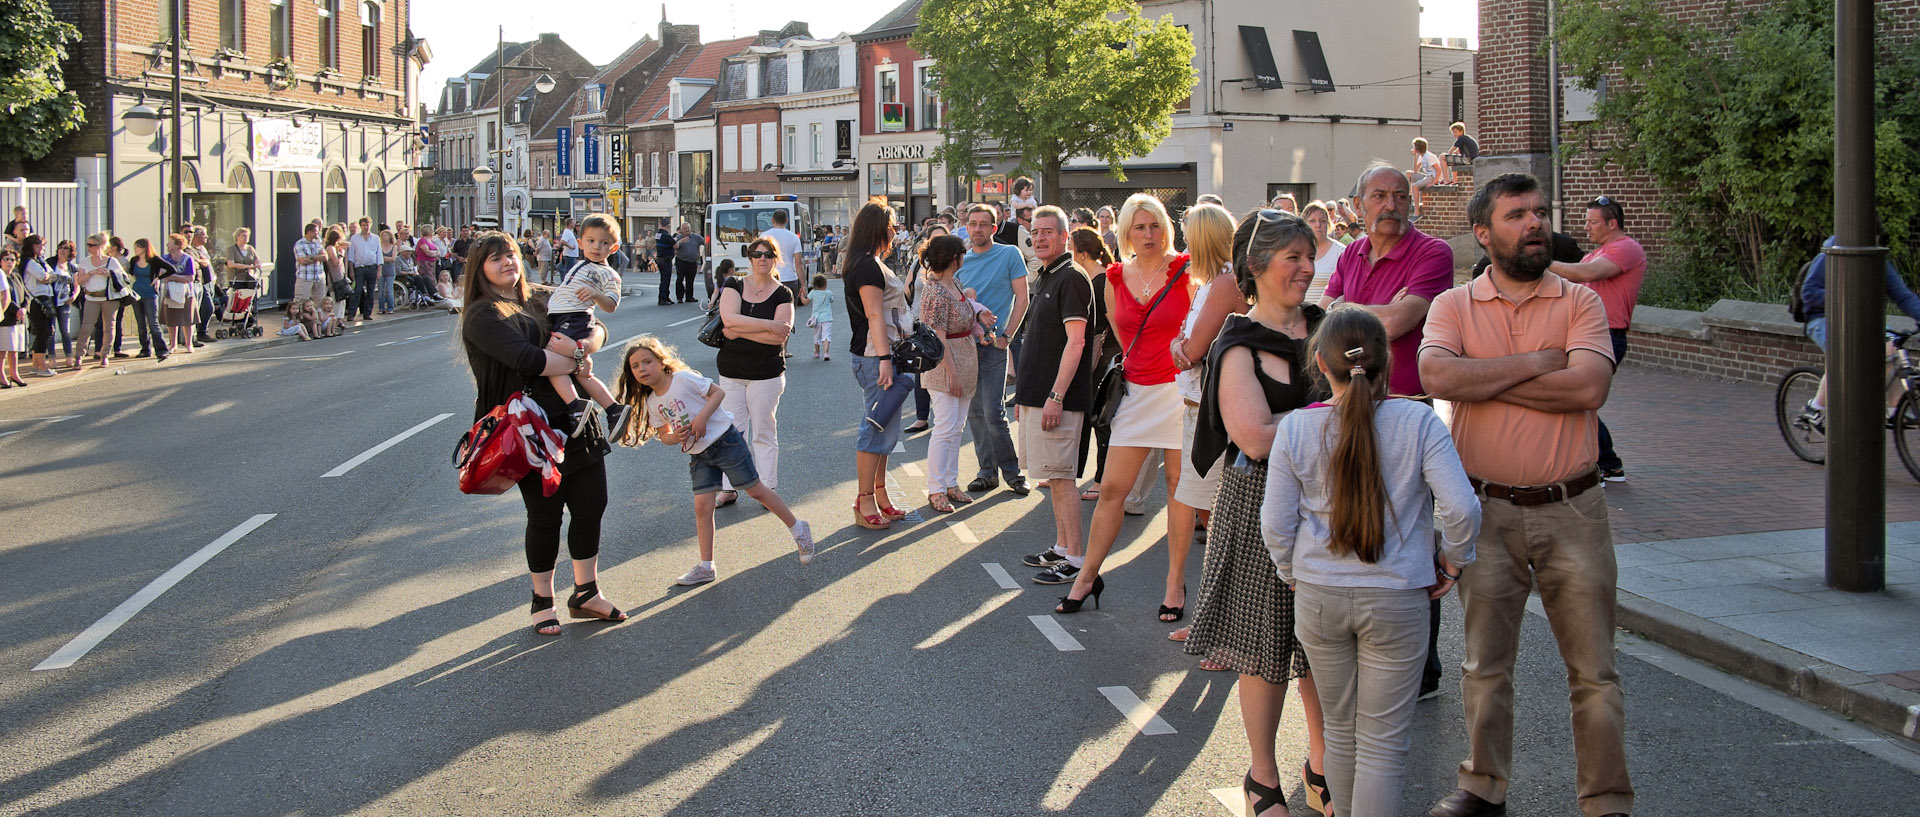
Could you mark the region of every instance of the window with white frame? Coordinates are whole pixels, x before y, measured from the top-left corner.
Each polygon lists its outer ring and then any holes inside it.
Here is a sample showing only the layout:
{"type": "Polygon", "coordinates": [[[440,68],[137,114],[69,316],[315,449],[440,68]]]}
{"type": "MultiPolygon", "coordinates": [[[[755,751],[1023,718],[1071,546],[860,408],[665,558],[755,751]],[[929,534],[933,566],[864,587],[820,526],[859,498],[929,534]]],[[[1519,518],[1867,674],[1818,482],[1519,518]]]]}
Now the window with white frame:
{"type": "Polygon", "coordinates": [[[739,170],[743,172],[751,172],[759,170],[759,133],[758,128],[750,124],[741,127],[739,135],[740,143],[740,163],[739,170]]]}
{"type": "Polygon", "coordinates": [[[817,168],[823,166],[825,145],[824,134],[824,123],[816,122],[810,124],[810,153],[812,166],[817,168]]]}
{"type": "Polygon", "coordinates": [[[338,0],[318,0],[319,25],[318,46],[320,64],[323,68],[338,69],[338,0]]]}
{"type": "Polygon", "coordinates": [[[781,156],[782,164],[787,165],[798,165],[798,128],[794,125],[785,125],[784,130],[784,138],[783,147],[784,151],[781,156]]]}
{"type": "Polygon", "coordinates": [[[292,59],[291,39],[291,33],[293,29],[292,16],[292,0],[269,0],[270,34],[270,51],[272,59],[292,59]]]}
{"type": "Polygon", "coordinates": [[[932,64],[927,62],[915,63],[914,83],[916,98],[915,128],[919,130],[937,130],[940,126],[939,98],[934,83],[934,73],[932,64]]]}
{"type": "Polygon", "coordinates": [[[728,125],[722,127],[720,149],[722,156],[722,172],[739,172],[741,159],[738,130],[737,126],[728,125]]]}
{"type": "Polygon", "coordinates": [[[760,141],[763,163],[776,166],[785,161],[785,157],[778,155],[779,145],[777,141],[777,125],[771,122],[760,124],[760,141]]]}
{"type": "Polygon", "coordinates": [[[663,179],[661,173],[661,164],[662,154],[658,151],[650,153],[650,176],[651,186],[659,187],[664,186],[663,179]]]}
{"type": "Polygon", "coordinates": [[[245,26],[244,21],[245,11],[244,0],[222,0],[220,11],[220,26],[221,46],[238,52],[245,52],[245,26]]]}
{"type": "MultiPolygon", "coordinates": [[[[899,81],[898,66],[889,64],[876,67],[876,103],[881,106],[886,104],[899,102],[899,81]]],[[[884,108],[878,106],[874,112],[874,119],[876,123],[882,121],[884,108]]]]}
{"type": "Polygon", "coordinates": [[[377,78],[380,74],[379,57],[380,7],[371,0],[365,0],[360,5],[361,19],[362,76],[377,78]]]}

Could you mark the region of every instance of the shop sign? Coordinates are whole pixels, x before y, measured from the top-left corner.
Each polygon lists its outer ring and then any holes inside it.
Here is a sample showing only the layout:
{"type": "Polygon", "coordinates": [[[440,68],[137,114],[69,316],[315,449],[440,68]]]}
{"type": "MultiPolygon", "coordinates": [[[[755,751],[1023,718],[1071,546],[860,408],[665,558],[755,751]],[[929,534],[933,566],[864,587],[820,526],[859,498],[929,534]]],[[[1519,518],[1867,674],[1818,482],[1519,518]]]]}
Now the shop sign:
{"type": "Polygon", "coordinates": [[[313,122],[301,122],[285,119],[262,119],[253,122],[253,164],[258,171],[318,172],[323,168],[321,156],[325,125],[313,122]]]}
{"type": "Polygon", "coordinates": [[[878,147],[878,160],[883,161],[910,160],[925,160],[927,153],[927,145],[923,143],[913,143],[909,144],[883,144],[878,147]]]}

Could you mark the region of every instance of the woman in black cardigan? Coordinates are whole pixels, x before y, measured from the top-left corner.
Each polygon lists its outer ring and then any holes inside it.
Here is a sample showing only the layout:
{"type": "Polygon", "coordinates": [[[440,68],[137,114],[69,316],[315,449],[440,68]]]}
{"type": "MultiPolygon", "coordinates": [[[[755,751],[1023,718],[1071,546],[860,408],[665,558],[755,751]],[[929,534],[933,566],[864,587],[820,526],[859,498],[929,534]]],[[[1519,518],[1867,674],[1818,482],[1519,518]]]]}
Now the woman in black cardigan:
{"type": "MultiPolygon", "coordinates": [[[[525,276],[520,254],[510,235],[492,231],[475,239],[466,257],[461,333],[478,392],[474,412],[475,421],[522,391],[552,417],[565,417],[565,407],[546,377],[570,373],[583,380],[592,376],[591,354],[605,339],[605,328],[597,324],[592,339],[582,344],[552,332],[546,315],[545,288],[537,295],[525,276]]],[[[561,629],[554,608],[553,573],[557,560],[563,509],[573,514],[566,536],[576,589],[567,603],[570,617],[620,621],[628,616],[597,591],[597,566],[601,519],[609,500],[604,459],[609,447],[603,436],[590,433],[569,438],[559,468],[563,478],[553,496],[543,496],[540,473],[535,471],[517,484],[527,511],[526,554],[533,587],[531,611],[536,634],[557,636],[561,629]]]]}

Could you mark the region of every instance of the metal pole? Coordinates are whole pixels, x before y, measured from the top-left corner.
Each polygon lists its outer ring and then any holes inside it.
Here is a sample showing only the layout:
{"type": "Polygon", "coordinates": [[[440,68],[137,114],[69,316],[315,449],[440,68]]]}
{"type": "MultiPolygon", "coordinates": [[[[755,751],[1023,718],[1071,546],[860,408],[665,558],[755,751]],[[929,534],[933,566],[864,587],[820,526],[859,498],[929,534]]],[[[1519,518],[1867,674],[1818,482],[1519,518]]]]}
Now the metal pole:
{"type": "Polygon", "coordinates": [[[494,181],[496,229],[505,232],[506,228],[504,217],[505,210],[503,194],[505,162],[493,157],[505,155],[499,152],[505,145],[504,132],[505,120],[504,113],[505,67],[503,59],[504,43],[504,25],[497,27],[495,87],[496,129],[495,133],[496,143],[490,146],[489,164],[494,164],[494,181]]]}
{"type": "Polygon", "coordinates": [[[1871,0],[1836,0],[1835,241],[1828,254],[1829,383],[1826,546],[1826,581],[1836,589],[1859,592],[1880,591],[1885,587],[1885,510],[1883,406],[1884,253],[1875,240],[1873,5],[1871,0]]]}
{"type": "Polygon", "coordinates": [[[181,54],[183,8],[184,0],[171,0],[173,9],[173,29],[171,39],[172,74],[171,79],[172,110],[171,119],[171,177],[170,188],[173,206],[164,209],[173,218],[174,224],[162,224],[164,233],[174,227],[187,222],[188,208],[184,199],[183,187],[182,130],[182,77],[181,54]]]}

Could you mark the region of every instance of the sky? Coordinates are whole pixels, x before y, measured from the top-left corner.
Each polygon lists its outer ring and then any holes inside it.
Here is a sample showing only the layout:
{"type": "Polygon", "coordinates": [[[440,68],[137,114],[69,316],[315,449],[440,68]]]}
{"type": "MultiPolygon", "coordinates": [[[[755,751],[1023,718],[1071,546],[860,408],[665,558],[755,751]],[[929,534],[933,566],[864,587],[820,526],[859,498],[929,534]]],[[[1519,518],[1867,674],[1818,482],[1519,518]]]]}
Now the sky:
{"type": "MultiPolygon", "coordinates": [[[[503,25],[507,42],[530,39],[543,32],[555,33],[594,64],[607,64],[642,36],[656,32],[663,4],[643,2],[566,3],[556,7],[559,15],[544,14],[545,4],[503,0],[413,0],[412,23],[416,35],[427,39],[435,59],[424,70],[422,100],[432,105],[448,77],[465,71],[492,53],[503,25]],[[590,16],[575,12],[591,8],[590,16]]],[[[827,38],[841,32],[859,32],[898,5],[899,0],[841,0],[835,3],[807,4],[770,0],[680,0],[664,4],[670,20],[676,24],[699,24],[703,41],[729,39],[780,26],[799,15],[816,37],[827,38]]],[[[1465,37],[1477,45],[1477,0],[1423,0],[1422,37],[1465,37]]]]}

